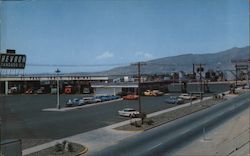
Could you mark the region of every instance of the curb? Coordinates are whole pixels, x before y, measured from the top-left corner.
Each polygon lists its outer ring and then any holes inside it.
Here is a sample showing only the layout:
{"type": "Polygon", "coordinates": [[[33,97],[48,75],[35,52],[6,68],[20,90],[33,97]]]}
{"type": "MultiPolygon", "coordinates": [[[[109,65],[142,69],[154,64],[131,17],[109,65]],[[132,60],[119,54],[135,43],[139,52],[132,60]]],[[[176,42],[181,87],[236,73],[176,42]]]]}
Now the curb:
{"type": "Polygon", "coordinates": [[[84,150],[74,156],[79,156],[84,154],[87,153],[88,149],[85,145],[84,147],[86,148],[84,150]]]}
{"type": "MultiPolygon", "coordinates": [[[[183,116],[179,117],[175,119],[169,120],[171,121],[164,122],[151,126],[153,127],[144,128],[146,129],[136,130],[121,130],[114,128],[114,130],[122,131],[133,132],[144,132],[158,127],[164,124],[171,122],[180,118],[182,118],[194,113],[195,113],[208,108],[212,106],[210,106],[205,108],[204,108],[193,112],[188,114],[186,114],[183,116]]],[[[209,97],[205,100],[204,101],[212,99],[212,97],[209,97]]],[[[153,115],[152,117],[148,117],[150,118],[154,117],[153,115]]],[[[197,102],[198,103],[199,103],[198,99],[197,102]]],[[[219,103],[222,102],[221,100],[219,103]]],[[[189,104],[191,103],[186,103],[189,104]]],[[[164,114],[163,112],[162,114],[164,114]]],[[[159,115],[161,115],[160,113],[159,115]]]]}
{"type": "Polygon", "coordinates": [[[64,107],[58,110],[57,108],[48,108],[42,109],[42,111],[53,112],[66,112],[74,110],[81,109],[94,106],[105,104],[110,104],[118,101],[122,101],[124,99],[120,98],[118,99],[107,101],[96,103],[90,104],[86,104],[81,106],[71,107],[64,107]]]}
{"type": "Polygon", "coordinates": [[[131,132],[144,132],[145,130],[144,129],[138,130],[126,130],[114,129],[114,130],[118,131],[131,132]]]}

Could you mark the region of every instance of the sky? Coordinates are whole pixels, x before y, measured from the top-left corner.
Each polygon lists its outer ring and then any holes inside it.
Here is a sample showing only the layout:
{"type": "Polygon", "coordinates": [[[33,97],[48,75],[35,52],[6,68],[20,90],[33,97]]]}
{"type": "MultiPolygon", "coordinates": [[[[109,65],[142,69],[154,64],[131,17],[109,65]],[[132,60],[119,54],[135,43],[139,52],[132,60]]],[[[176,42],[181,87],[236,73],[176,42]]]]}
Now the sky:
{"type": "Polygon", "coordinates": [[[179,55],[189,53],[198,54],[219,52],[234,47],[243,47],[249,45],[249,0],[26,0],[22,1],[0,1],[0,24],[1,30],[0,37],[0,49],[2,53],[9,49],[15,49],[16,53],[27,54],[27,64],[25,72],[30,73],[53,73],[57,67],[63,72],[79,72],[100,71],[129,64],[133,62],[144,61],[163,57],[179,55]],[[71,66],[58,66],[60,65],[73,65],[71,66]]]}

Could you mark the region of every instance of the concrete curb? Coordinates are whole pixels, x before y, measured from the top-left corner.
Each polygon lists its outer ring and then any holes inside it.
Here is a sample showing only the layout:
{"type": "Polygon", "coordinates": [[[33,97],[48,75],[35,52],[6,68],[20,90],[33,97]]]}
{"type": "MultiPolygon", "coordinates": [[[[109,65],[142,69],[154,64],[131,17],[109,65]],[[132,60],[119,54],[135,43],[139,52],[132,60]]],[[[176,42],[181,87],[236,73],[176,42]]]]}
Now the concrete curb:
{"type": "Polygon", "coordinates": [[[108,101],[91,104],[88,104],[80,106],[74,107],[67,107],[59,109],[55,108],[50,108],[42,109],[42,111],[57,112],[65,112],[73,110],[85,108],[99,105],[111,103],[118,101],[122,101],[124,99],[120,98],[119,99],[108,101]]]}
{"type": "Polygon", "coordinates": [[[86,153],[87,153],[88,149],[85,145],[84,147],[86,148],[84,150],[74,156],[80,156],[86,153]]]}
{"type": "MultiPolygon", "coordinates": [[[[173,107],[160,111],[152,113],[148,115],[147,114],[147,118],[151,118],[162,114],[176,110],[182,108],[190,106],[197,103],[201,102],[202,101],[199,99],[195,99],[197,100],[180,105],[173,107]]],[[[167,123],[171,122],[175,120],[186,116],[199,111],[204,110],[202,109],[197,111],[196,111],[189,114],[187,114],[183,116],[167,122],[161,123],[157,125],[144,129],[140,130],[124,130],[116,129],[117,127],[112,128],[115,130],[121,131],[134,132],[142,132],[147,131],[160,126],[167,123]]],[[[209,100],[214,98],[212,97],[214,96],[208,96],[210,97],[205,97],[201,100],[203,101],[209,100]]],[[[226,92],[219,93],[217,94],[222,94],[229,95],[229,91],[224,91],[226,92]]],[[[206,109],[208,108],[203,108],[206,109]]],[[[135,120],[138,121],[140,120],[135,120]]],[[[209,107],[211,107],[210,105],[209,107]]],[[[124,126],[123,124],[122,126],[124,126]]]]}

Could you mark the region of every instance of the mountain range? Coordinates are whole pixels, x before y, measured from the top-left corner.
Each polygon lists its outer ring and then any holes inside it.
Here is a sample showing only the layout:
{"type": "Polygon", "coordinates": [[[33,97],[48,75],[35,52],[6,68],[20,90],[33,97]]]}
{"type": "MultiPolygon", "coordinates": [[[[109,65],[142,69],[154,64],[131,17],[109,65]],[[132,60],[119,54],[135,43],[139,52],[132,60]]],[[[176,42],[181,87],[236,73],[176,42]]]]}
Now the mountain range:
{"type": "MultiPolygon", "coordinates": [[[[175,56],[160,58],[143,62],[143,65],[141,65],[141,73],[144,74],[161,74],[169,72],[178,71],[192,72],[193,68],[193,64],[204,64],[204,70],[206,71],[209,69],[218,70],[216,69],[223,70],[231,70],[235,69],[234,64],[230,61],[233,60],[242,59],[246,59],[250,58],[250,50],[249,52],[250,47],[246,45],[246,47],[239,48],[235,47],[224,51],[214,53],[202,54],[187,54],[175,56]]],[[[130,66],[125,66],[113,68],[113,69],[102,72],[95,73],[95,75],[132,75],[137,73],[138,72],[137,67],[136,65],[128,65],[130,66]]]]}

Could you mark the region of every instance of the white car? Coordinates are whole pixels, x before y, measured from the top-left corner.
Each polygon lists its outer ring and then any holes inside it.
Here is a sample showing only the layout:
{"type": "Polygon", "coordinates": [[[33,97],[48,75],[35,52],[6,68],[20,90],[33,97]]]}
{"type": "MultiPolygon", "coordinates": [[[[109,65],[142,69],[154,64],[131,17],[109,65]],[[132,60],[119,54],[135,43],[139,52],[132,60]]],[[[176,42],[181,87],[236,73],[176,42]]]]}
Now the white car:
{"type": "Polygon", "coordinates": [[[137,117],[135,116],[139,115],[139,112],[132,108],[126,108],[122,110],[119,110],[118,112],[120,116],[133,117],[137,117]]]}
{"type": "Polygon", "coordinates": [[[192,99],[193,100],[197,98],[196,96],[192,96],[188,94],[181,94],[179,97],[185,100],[191,100],[192,99]]]}

